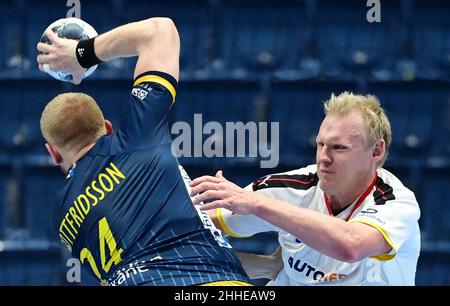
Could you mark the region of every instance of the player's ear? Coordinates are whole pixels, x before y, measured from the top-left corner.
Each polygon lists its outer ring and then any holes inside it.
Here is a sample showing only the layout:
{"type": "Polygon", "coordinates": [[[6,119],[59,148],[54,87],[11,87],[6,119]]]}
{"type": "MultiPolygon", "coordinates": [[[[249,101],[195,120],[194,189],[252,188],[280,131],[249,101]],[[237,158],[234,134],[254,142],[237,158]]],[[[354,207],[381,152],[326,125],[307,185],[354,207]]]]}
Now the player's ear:
{"type": "Polygon", "coordinates": [[[45,146],[53,161],[56,165],[60,165],[63,161],[63,160],[60,154],[59,153],[51,144],[47,143],[46,142],[45,146]]]}
{"type": "Polygon", "coordinates": [[[378,140],[377,140],[372,150],[372,157],[378,161],[378,162],[382,160],[382,159],[385,155],[385,143],[384,139],[380,139],[378,140]]]}
{"type": "Polygon", "coordinates": [[[105,119],[104,122],[107,134],[108,135],[112,135],[113,133],[113,128],[112,123],[108,120],[105,119]]]}

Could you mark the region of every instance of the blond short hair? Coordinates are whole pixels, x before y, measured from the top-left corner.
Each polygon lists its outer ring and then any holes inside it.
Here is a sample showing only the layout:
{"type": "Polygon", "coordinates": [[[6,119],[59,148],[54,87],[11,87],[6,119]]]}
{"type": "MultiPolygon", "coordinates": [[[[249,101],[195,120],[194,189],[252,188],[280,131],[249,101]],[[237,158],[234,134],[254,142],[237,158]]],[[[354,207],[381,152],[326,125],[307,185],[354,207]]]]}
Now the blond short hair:
{"type": "Polygon", "coordinates": [[[373,95],[357,95],[350,92],[344,92],[337,96],[332,94],[330,99],[325,102],[324,105],[325,115],[334,115],[343,116],[353,111],[359,112],[363,116],[363,120],[366,129],[365,138],[367,146],[373,146],[377,140],[384,139],[386,148],[385,155],[378,166],[381,167],[387,159],[389,147],[392,141],[392,135],[390,122],[377,97],[373,95]]]}
{"type": "Polygon", "coordinates": [[[88,95],[83,93],[65,93],[57,96],[47,104],[41,116],[40,125],[42,134],[47,142],[67,151],[78,150],[96,141],[107,132],[104,123],[104,117],[100,109],[94,99],[88,95]]]}

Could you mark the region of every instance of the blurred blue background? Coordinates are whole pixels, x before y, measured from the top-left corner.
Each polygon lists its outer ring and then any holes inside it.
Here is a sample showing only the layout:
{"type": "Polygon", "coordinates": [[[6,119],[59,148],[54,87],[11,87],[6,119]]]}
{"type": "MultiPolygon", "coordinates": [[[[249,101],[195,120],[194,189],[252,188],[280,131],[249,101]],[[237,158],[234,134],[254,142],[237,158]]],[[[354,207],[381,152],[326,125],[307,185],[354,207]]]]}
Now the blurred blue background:
{"type": "MultiPolygon", "coordinates": [[[[154,16],[169,16],[176,22],[181,38],[181,75],[176,106],[173,111],[171,120],[193,123],[194,113],[202,113],[204,122],[280,122],[280,163],[276,169],[261,169],[259,158],[180,158],[191,177],[214,173],[223,168],[225,176],[243,186],[262,175],[297,168],[314,162],[314,146],[311,142],[323,117],[321,103],[332,94],[347,90],[378,95],[390,118],[393,130],[393,142],[386,168],[394,173],[415,193],[421,207],[422,250],[416,277],[417,285],[450,285],[450,161],[450,1],[422,0],[402,0],[381,1],[381,23],[368,23],[366,1],[334,0],[199,0],[195,1],[175,0],[156,1],[107,0],[99,2],[81,0],[81,16],[101,33],[121,24],[154,16]]],[[[0,49],[0,216],[0,285],[69,285],[66,280],[68,254],[60,245],[52,226],[53,197],[55,190],[64,177],[58,168],[51,165],[39,129],[39,117],[46,103],[60,92],[82,91],[92,95],[100,104],[107,118],[116,123],[130,91],[135,59],[117,60],[102,65],[79,87],[57,81],[38,71],[35,61],[37,41],[45,28],[56,19],[65,17],[69,8],[64,0],[1,0],[0,5],[0,31],[3,37],[0,49]]],[[[269,254],[275,247],[274,233],[268,233],[244,240],[231,240],[237,249],[269,254]]],[[[82,273],[82,284],[97,284],[90,277],[82,273]]]]}

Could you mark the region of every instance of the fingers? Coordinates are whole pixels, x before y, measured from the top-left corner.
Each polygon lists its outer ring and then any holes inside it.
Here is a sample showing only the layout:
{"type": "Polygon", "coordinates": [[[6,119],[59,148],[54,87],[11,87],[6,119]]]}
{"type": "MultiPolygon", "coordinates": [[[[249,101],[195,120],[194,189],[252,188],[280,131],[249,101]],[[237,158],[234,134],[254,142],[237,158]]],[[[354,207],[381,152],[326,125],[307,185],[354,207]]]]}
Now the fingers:
{"type": "Polygon", "coordinates": [[[37,61],[39,68],[40,71],[45,72],[46,72],[45,69],[44,64],[47,64],[51,57],[49,54],[52,50],[50,45],[43,43],[42,44],[41,42],[37,44],[37,50],[44,54],[39,54],[37,57],[37,61]]]}
{"type": "Polygon", "coordinates": [[[218,189],[218,185],[217,183],[207,182],[203,182],[196,186],[191,189],[191,191],[190,195],[193,196],[194,196],[207,190],[216,190],[218,189]]]}
{"type": "Polygon", "coordinates": [[[44,64],[49,62],[53,57],[51,55],[47,54],[40,54],[37,56],[37,60],[38,64],[44,64]]]}
{"type": "Polygon", "coordinates": [[[53,63],[44,63],[42,64],[39,65],[40,70],[42,66],[42,70],[41,71],[48,73],[51,71],[59,71],[61,70],[61,66],[57,64],[53,63]]]}
{"type": "Polygon", "coordinates": [[[46,31],[46,34],[49,39],[52,43],[55,43],[60,39],[57,34],[50,29],[46,31]]]}
{"type": "MultiPolygon", "coordinates": [[[[55,50],[53,45],[48,44],[40,42],[37,45],[37,50],[41,53],[43,53],[37,56],[37,63],[39,64],[39,68],[41,71],[45,71],[43,64],[49,63],[49,69],[54,70],[58,70],[58,68],[54,63],[50,63],[50,61],[55,58],[54,57],[53,53],[55,50]]],[[[47,36],[52,43],[52,44],[56,42],[56,40],[60,38],[52,31],[47,29],[46,34],[47,36]]]]}
{"type": "Polygon", "coordinates": [[[215,176],[215,177],[220,178],[224,178],[223,173],[222,169],[221,171],[220,169],[219,172],[218,170],[215,176]]]}
{"type": "Polygon", "coordinates": [[[210,182],[217,183],[221,182],[221,179],[215,177],[209,176],[203,176],[198,178],[197,178],[192,181],[190,185],[192,187],[194,187],[204,182],[210,182]]]}
{"type": "Polygon", "coordinates": [[[215,190],[208,190],[199,195],[195,196],[193,203],[196,205],[201,203],[202,202],[213,199],[215,200],[220,199],[224,199],[222,198],[226,197],[226,192],[215,190]]]}
{"type": "MultiPolygon", "coordinates": [[[[62,69],[61,65],[53,62],[49,62],[51,63],[43,63],[45,64],[43,65],[48,65],[48,68],[53,71],[61,71],[62,69]]],[[[44,70],[45,70],[45,66],[44,66],[44,70]]]]}
{"type": "Polygon", "coordinates": [[[43,65],[48,63],[52,58],[52,56],[48,54],[52,51],[52,50],[50,45],[43,43],[38,43],[37,46],[37,50],[43,53],[44,54],[39,54],[37,57],[37,62],[39,66],[39,70],[43,72],[45,72],[45,68],[43,65]]]}
{"type": "Polygon", "coordinates": [[[61,71],[62,69],[62,67],[60,63],[55,63],[55,61],[48,62],[52,59],[50,58],[47,60],[40,58],[38,61],[39,66],[39,70],[46,72],[48,72],[48,70],[57,71],[61,71]]]}
{"type": "Polygon", "coordinates": [[[37,45],[37,49],[38,51],[43,53],[45,54],[50,53],[53,49],[53,47],[51,45],[39,42],[37,45]]]}
{"type": "Polygon", "coordinates": [[[52,70],[49,68],[49,64],[47,63],[46,63],[41,65],[43,70],[41,71],[48,73],[52,70]]]}
{"type": "Polygon", "coordinates": [[[211,202],[207,204],[200,206],[200,210],[205,211],[206,211],[218,208],[226,208],[226,201],[222,200],[217,200],[212,202],[211,202]]]}

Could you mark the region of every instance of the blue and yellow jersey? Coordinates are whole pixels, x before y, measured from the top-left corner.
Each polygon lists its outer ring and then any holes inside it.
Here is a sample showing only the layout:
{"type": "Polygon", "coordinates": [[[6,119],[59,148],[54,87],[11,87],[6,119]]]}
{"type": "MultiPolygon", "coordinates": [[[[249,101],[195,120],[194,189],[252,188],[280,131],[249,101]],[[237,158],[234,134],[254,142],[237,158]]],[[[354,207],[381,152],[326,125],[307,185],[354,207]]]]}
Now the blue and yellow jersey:
{"type": "Polygon", "coordinates": [[[119,127],[112,136],[102,136],[90,151],[72,166],[58,196],[58,205],[56,209],[57,222],[56,226],[61,240],[69,248],[73,257],[78,258],[89,271],[104,283],[111,285],[190,285],[229,280],[249,281],[239,262],[205,212],[200,212],[192,203],[187,187],[189,178],[171,152],[171,138],[168,125],[168,113],[175,100],[177,80],[163,72],[148,72],[136,77],[128,103],[127,112],[123,114],[119,127]]]}

